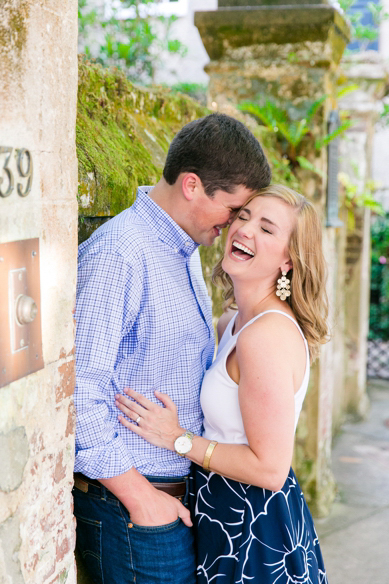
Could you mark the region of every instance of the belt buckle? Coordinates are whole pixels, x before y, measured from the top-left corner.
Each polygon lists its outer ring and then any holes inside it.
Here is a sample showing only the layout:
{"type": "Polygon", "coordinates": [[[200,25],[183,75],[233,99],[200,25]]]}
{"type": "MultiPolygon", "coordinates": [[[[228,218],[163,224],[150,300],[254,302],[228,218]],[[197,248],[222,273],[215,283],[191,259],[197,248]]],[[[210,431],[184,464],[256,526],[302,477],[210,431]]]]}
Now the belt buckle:
{"type": "Polygon", "coordinates": [[[89,486],[87,482],[78,477],[74,477],[74,487],[78,489],[87,494],[89,486]]]}

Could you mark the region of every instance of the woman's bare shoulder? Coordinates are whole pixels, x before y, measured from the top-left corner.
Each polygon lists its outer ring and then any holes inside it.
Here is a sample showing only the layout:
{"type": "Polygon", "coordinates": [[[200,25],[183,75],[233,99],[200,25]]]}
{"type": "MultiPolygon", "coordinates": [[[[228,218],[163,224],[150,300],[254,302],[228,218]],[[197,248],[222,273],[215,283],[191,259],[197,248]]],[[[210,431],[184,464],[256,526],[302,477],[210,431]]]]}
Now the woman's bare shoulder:
{"type": "Polygon", "coordinates": [[[231,319],[237,312],[237,311],[229,308],[223,313],[219,319],[217,326],[218,339],[219,343],[231,319]]]}
{"type": "Polygon", "coordinates": [[[249,342],[261,342],[267,344],[268,342],[277,344],[281,341],[287,344],[290,344],[300,339],[303,347],[302,336],[296,325],[296,319],[291,311],[282,310],[277,312],[270,310],[265,313],[246,328],[242,332],[239,336],[238,342],[241,344],[249,342]]]}
{"type": "Polygon", "coordinates": [[[285,313],[270,312],[262,316],[242,331],[237,341],[237,355],[240,369],[245,364],[254,370],[277,366],[281,355],[283,366],[289,364],[292,370],[297,369],[296,374],[299,379],[305,373],[306,351],[303,338],[295,323],[295,319],[285,311],[280,311],[285,313]],[[290,318],[286,318],[285,314],[292,317],[294,321],[293,323],[290,318]],[[255,352],[251,351],[254,346],[255,352]]]}

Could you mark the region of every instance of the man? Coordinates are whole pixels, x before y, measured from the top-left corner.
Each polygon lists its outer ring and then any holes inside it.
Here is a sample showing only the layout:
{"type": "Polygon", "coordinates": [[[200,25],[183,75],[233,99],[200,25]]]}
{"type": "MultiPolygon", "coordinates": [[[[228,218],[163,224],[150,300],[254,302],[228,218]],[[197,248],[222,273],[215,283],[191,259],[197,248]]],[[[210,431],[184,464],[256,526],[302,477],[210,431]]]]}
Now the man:
{"type": "Polygon", "coordinates": [[[135,581],[139,584],[195,584],[195,560],[190,515],[186,505],[189,462],[184,456],[190,447],[191,432],[200,433],[202,424],[199,393],[203,375],[213,360],[214,344],[211,309],[199,267],[198,244],[210,245],[252,193],[270,182],[271,173],[260,144],[242,123],[223,114],[213,114],[188,124],[174,138],[169,150],[162,178],[155,187],[140,187],[134,205],[104,225],[80,246],[76,317],[77,382],[75,396],[77,413],[75,483],[75,512],[77,519],[77,546],[95,583],[122,584],[135,581]],[[181,423],[188,431],[176,448],[177,454],[153,447],[119,424],[114,396],[130,386],[156,402],[154,390],[166,391],[177,404],[181,423]]]}

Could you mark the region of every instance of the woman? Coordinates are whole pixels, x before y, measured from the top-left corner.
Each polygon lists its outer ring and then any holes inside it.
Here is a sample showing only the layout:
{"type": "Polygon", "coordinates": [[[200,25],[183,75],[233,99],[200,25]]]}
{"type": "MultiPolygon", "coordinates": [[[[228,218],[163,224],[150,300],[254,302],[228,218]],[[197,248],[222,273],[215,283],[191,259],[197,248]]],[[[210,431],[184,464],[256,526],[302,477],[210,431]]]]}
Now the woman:
{"type": "Polygon", "coordinates": [[[181,428],[174,403],[167,395],[155,392],[156,397],[165,407],[152,402],[132,390],[127,392],[131,399],[117,395],[117,405],[127,417],[120,416],[121,423],[154,445],[180,452],[180,443],[187,457],[194,462],[192,505],[198,550],[198,582],[282,584],[326,583],[327,579],[312,519],[290,464],[292,457],[295,430],[308,384],[310,363],[317,356],[319,345],[327,340],[327,302],[325,290],[325,264],[321,247],[321,226],[314,207],[301,195],[283,186],[273,185],[254,195],[240,211],[229,229],[224,256],[214,270],[214,282],[222,284],[229,309],[220,319],[218,326],[219,345],[217,357],[203,379],[201,402],[204,413],[204,432],[202,436],[193,436],[188,428],[181,428]]]}

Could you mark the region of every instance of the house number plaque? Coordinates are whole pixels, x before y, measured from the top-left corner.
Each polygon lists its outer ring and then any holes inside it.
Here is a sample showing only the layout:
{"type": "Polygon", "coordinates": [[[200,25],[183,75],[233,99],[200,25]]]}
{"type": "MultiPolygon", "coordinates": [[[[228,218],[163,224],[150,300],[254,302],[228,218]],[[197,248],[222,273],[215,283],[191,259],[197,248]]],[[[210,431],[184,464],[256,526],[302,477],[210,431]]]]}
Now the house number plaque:
{"type": "Polygon", "coordinates": [[[32,184],[33,174],[33,161],[30,151],[25,148],[16,149],[12,147],[0,146],[0,197],[6,197],[10,196],[16,187],[17,194],[22,197],[26,197],[30,193],[32,184]],[[15,149],[15,154],[12,155],[15,149]]]}

